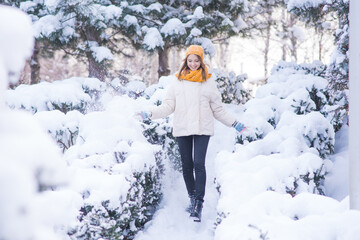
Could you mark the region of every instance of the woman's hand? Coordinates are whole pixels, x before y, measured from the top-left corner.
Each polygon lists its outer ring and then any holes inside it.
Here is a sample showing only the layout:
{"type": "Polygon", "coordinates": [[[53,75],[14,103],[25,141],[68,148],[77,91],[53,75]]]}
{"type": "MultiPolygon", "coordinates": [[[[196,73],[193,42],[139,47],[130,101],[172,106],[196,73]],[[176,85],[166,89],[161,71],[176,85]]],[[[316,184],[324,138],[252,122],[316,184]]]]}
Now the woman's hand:
{"type": "Polygon", "coordinates": [[[143,120],[147,120],[151,117],[151,113],[146,112],[142,111],[140,112],[139,112],[135,114],[139,119],[145,121],[143,120]]]}
{"type": "Polygon", "coordinates": [[[245,129],[246,131],[246,127],[244,126],[245,125],[237,121],[235,121],[232,126],[240,133],[242,133],[245,129]]]}

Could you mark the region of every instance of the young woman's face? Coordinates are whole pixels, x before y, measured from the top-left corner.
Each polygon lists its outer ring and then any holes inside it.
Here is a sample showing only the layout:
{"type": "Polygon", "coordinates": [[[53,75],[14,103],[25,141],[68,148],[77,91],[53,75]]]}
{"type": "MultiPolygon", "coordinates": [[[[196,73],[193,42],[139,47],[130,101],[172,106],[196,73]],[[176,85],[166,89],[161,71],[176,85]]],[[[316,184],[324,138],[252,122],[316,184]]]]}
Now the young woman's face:
{"type": "Polygon", "coordinates": [[[190,69],[191,70],[193,71],[199,69],[199,68],[201,64],[200,60],[198,56],[194,54],[192,54],[187,57],[187,65],[190,69]]]}

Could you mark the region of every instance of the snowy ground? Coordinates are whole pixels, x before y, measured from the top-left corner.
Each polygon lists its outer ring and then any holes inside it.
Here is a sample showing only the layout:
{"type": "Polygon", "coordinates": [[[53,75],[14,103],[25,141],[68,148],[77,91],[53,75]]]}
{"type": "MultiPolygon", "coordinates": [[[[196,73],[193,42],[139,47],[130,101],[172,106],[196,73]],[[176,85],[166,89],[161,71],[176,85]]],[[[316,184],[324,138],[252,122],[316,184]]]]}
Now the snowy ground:
{"type": "Polygon", "coordinates": [[[164,195],[164,199],[160,208],[150,223],[146,227],[144,231],[138,234],[135,240],[151,240],[155,239],[162,240],[168,240],[170,235],[172,240],[207,240],[214,239],[215,222],[217,215],[216,208],[219,194],[218,194],[214,180],[215,175],[214,162],[218,152],[224,150],[232,151],[234,146],[235,130],[227,127],[216,121],[215,128],[215,135],[210,140],[206,159],[207,177],[206,196],[205,194],[202,222],[198,223],[193,222],[185,211],[189,201],[187,195],[184,182],[181,174],[173,171],[168,171],[165,177],[164,195]]]}

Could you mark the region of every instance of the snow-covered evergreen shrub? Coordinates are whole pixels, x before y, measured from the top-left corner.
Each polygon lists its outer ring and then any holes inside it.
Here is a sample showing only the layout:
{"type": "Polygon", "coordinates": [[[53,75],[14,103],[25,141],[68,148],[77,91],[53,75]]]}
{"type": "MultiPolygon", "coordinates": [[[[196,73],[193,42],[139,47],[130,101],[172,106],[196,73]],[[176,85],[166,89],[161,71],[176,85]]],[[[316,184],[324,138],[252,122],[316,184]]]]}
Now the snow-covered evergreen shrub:
{"type": "Polygon", "coordinates": [[[57,110],[53,110],[51,111],[43,111],[35,113],[34,116],[37,120],[39,120],[41,124],[47,131],[50,135],[57,143],[64,153],[68,148],[69,148],[76,143],[77,138],[79,130],[79,121],[83,115],[78,111],[70,111],[66,113],[66,114],[57,110]]]}
{"type": "Polygon", "coordinates": [[[333,53],[331,61],[327,71],[327,77],[330,82],[329,91],[330,99],[333,103],[330,109],[327,109],[328,116],[327,117],[332,120],[335,130],[338,131],[344,123],[344,120],[348,114],[349,104],[348,84],[349,80],[349,56],[348,52],[349,48],[349,23],[348,19],[349,5],[349,1],[338,1],[338,4],[342,7],[338,9],[338,13],[341,17],[340,24],[340,29],[338,29],[335,35],[337,45],[337,49],[333,53]]]}
{"type": "Polygon", "coordinates": [[[236,139],[236,143],[243,144],[250,143],[250,142],[258,140],[263,138],[264,136],[264,132],[257,128],[253,129],[248,128],[247,131],[244,132],[240,134],[240,133],[237,134],[236,139]]]}
{"type": "Polygon", "coordinates": [[[0,221],[2,225],[0,232],[0,239],[62,239],[66,234],[66,229],[76,222],[76,217],[78,213],[78,209],[81,205],[81,197],[75,192],[67,190],[67,187],[71,179],[71,173],[55,143],[52,142],[50,137],[46,135],[38,122],[34,120],[32,116],[23,112],[13,110],[11,111],[1,111],[7,116],[0,122],[0,142],[1,146],[0,157],[0,210],[1,212],[0,221]]]}
{"type": "Polygon", "coordinates": [[[348,98],[348,91],[344,91],[340,92],[337,92],[333,95],[330,96],[331,105],[326,105],[321,109],[321,113],[328,119],[329,119],[332,124],[334,128],[335,132],[339,131],[343,125],[344,124],[348,124],[347,120],[348,112],[348,107],[349,103],[348,98]]]}
{"type": "Polygon", "coordinates": [[[307,1],[294,1],[291,0],[287,2],[289,11],[290,11],[301,17],[299,18],[309,24],[320,25],[324,24],[328,15],[336,15],[338,20],[337,30],[335,32],[335,39],[336,49],[333,51],[330,62],[326,69],[324,77],[330,82],[327,91],[328,95],[328,100],[332,103],[330,108],[326,108],[323,113],[333,124],[335,131],[338,131],[346,118],[348,114],[348,91],[349,69],[349,56],[348,52],[349,48],[349,0],[325,1],[318,1],[311,4],[307,1]]]}
{"type": "MultiPolygon", "coordinates": [[[[25,60],[31,56],[33,45],[33,28],[30,17],[20,10],[5,6],[0,4],[0,42],[0,86],[0,113],[1,117],[0,126],[0,229],[0,239],[17,239],[28,240],[35,239],[42,240],[49,239],[58,240],[67,238],[64,230],[76,221],[77,210],[81,205],[81,198],[77,193],[65,189],[71,178],[70,172],[58,148],[44,132],[39,123],[34,120],[32,115],[23,111],[11,110],[6,106],[5,97],[5,89],[10,84],[16,84],[21,70],[24,68],[25,60]]],[[[36,95],[18,96],[36,99],[36,95]]]]}
{"type": "MultiPolygon", "coordinates": [[[[308,113],[312,111],[319,111],[330,121],[334,128],[335,132],[339,130],[342,126],[344,117],[347,115],[347,97],[340,93],[337,95],[332,94],[328,80],[326,80],[327,66],[318,61],[315,61],[311,64],[298,64],[291,62],[285,62],[281,61],[276,65],[272,69],[273,74],[283,71],[290,73],[288,74],[303,74],[307,76],[313,76],[320,77],[311,84],[304,84],[305,89],[309,94],[302,92],[300,96],[296,96],[294,91],[293,107],[297,114],[301,114],[308,113]]],[[[296,91],[304,91],[300,89],[296,91]]]]}
{"type": "Polygon", "coordinates": [[[247,75],[245,74],[240,75],[236,76],[235,73],[231,72],[227,74],[219,70],[214,70],[214,73],[218,87],[222,97],[222,101],[223,103],[232,104],[244,104],[250,97],[250,92],[246,90],[243,86],[243,82],[247,79],[247,75]]]}
{"type": "Polygon", "coordinates": [[[132,98],[136,99],[144,95],[144,90],[145,92],[146,87],[145,83],[141,81],[130,81],[126,86],[128,96],[132,98]]]}
{"type": "Polygon", "coordinates": [[[172,134],[172,127],[170,123],[170,118],[168,117],[162,120],[157,120],[156,122],[152,121],[145,121],[143,125],[142,125],[144,129],[143,134],[147,138],[148,142],[152,144],[156,144],[162,146],[164,153],[166,159],[170,162],[172,167],[176,170],[181,171],[182,167],[181,166],[181,162],[179,149],[175,138],[172,134]]]}
{"type": "Polygon", "coordinates": [[[334,153],[334,133],[332,127],[326,126],[325,124],[324,128],[318,128],[314,131],[315,128],[310,130],[306,133],[302,136],[304,136],[309,147],[313,147],[316,148],[319,153],[320,157],[324,158],[334,153]]]}
{"type": "Polygon", "coordinates": [[[280,121],[278,124],[277,129],[281,128],[284,126],[293,128],[297,130],[305,140],[306,143],[309,148],[315,148],[321,158],[325,158],[330,155],[334,152],[335,138],[335,134],[332,126],[327,119],[322,116],[319,112],[313,111],[308,114],[304,115],[296,115],[290,112],[285,112],[282,116],[280,121]]]}
{"type": "Polygon", "coordinates": [[[145,223],[150,220],[162,196],[161,187],[161,178],[163,174],[162,153],[160,147],[148,143],[142,134],[141,126],[133,116],[134,112],[133,108],[138,104],[127,96],[115,97],[108,103],[105,111],[94,112],[84,115],[80,120],[78,137],[76,143],[65,152],[65,156],[70,166],[76,170],[72,187],[83,196],[83,206],[78,217],[79,223],[68,232],[72,239],[132,239],[138,231],[142,229],[145,223]]]}
{"type": "Polygon", "coordinates": [[[51,83],[49,82],[43,82],[33,85],[21,85],[13,90],[8,90],[6,96],[6,101],[9,107],[15,109],[24,109],[33,113],[41,111],[45,111],[58,110],[64,113],[74,110],[84,113],[101,108],[98,101],[100,94],[106,90],[106,84],[95,78],[86,78],[75,77],[57,81],[51,83]],[[35,98],[32,96],[38,96],[35,98]]]}
{"type": "Polygon", "coordinates": [[[271,95],[262,99],[252,99],[247,102],[243,107],[244,108],[243,113],[239,115],[239,120],[244,123],[247,128],[247,130],[240,134],[237,134],[236,143],[244,144],[264,138],[267,134],[275,128],[280,118],[280,115],[282,110],[277,108],[281,107],[280,100],[276,97],[271,95]]]}
{"type": "MultiPolygon", "coordinates": [[[[217,232],[226,229],[239,232],[231,227],[235,219],[241,219],[244,210],[250,205],[255,204],[252,199],[264,192],[274,192],[295,197],[305,192],[313,193],[322,195],[326,194],[323,184],[326,175],[331,168],[332,164],[327,158],[334,151],[335,137],[334,128],[331,121],[325,113],[333,106],[328,95],[328,82],[324,77],[326,68],[320,63],[297,65],[293,63],[280,62],[273,70],[266,85],[262,86],[257,90],[255,98],[250,100],[244,104],[243,108],[239,109],[239,119],[248,129],[237,140],[237,144],[234,152],[222,152],[217,156],[216,165],[217,174],[216,178],[217,188],[220,193],[220,198],[218,206],[217,232]]],[[[252,237],[260,233],[250,226],[261,226],[245,216],[241,231],[250,232],[252,237]]],[[[269,216],[266,211],[260,216],[269,216]]],[[[261,221],[266,224],[267,220],[261,221]]]]}
{"type": "Polygon", "coordinates": [[[160,179],[162,172],[161,159],[157,158],[158,167],[150,167],[147,171],[133,172],[131,176],[127,176],[126,181],[128,181],[130,186],[124,199],[120,202],[120,206],[114,206],[110,202],[110,200],[101,201],[100,205],[85,204],[81,209],[79,218],[80,226],[76,229],[69,232],[73,239],[80,239],[87,240],[103,238],[106,239],[133,239],[136,234],[152,217],[161,198],[160,179]]]}
{"type": "Polygon", "coordinates": [[[272,68],[272,73],[278,72],[284,69],[290,68],[303,73],[304,74],[310,74],[316,76],[325,77],[327,68],[327,66],[320,61],[314,61],[314,62],[310,64],[308,63],[304,63],[298,64],[294,62],[291,62],[279,61],[279,63],[272,68]]]}
{"type": "Polygon", "coordinates": [[[301,115],[309,113],[316,110],[316,105],[309,95],[309,92],[304,89],[301,89],[297,91],[292,98],[292,102],[291,106],[296,114],[301,115]]]}
{"type": "Polygon", "coordinates": [[[161,178],[163,174],[162,153],[158,146],[153,146],[147,142],[143,135],[141,126],[133,116],[136,103],[128,97],[124,96],[97,101],[99,97],[107,96],[107,87],[97,80],[81,78],[76,81],[67,80],[56,82],[20,87],[9,93],[14,96],[20,94],[22,89],[26,89],[32,97],[36,95],[40,101],[31,101],[30,96],[15,103],[20,102],[36,110],[34,116],[63,150],[66,159],[74,175],[69,187],[77,194],[83,197],[81,210],[79,206],[78,222],[68,231],[72,239],[131,239],[151,218],[162,196],[161,187],[161,178]],[[81,100],[86,101],[87,107],[75,111],[70,107],[63,112],[47,106],[46,102],[62,102],[67,106],[80,106],[81,100]]]}

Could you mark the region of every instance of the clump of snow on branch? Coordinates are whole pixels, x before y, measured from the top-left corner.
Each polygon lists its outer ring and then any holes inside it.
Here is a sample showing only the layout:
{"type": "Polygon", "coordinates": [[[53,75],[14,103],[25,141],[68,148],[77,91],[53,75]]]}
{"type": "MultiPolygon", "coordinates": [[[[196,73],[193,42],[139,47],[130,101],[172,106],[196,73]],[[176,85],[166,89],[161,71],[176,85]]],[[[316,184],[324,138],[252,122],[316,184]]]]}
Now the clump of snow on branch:
{"type": "Polygon", "coordinates": [[[165,24],[161,29],[160,31],[166,36],[164,37],[175,35],[182,35],[186,34],[186,30],[184,24],[177,18],[173,18],[169,20],[165,23],[165,24]]]}
{"type": "Polygon", "coordinates": [[[162,47],[161,48],[164,46],[164,42],[160,33],[157,28],[144,28],[143,30],[146,32],[143,43],[146,47],[148,50],[152,50],[158,47],[162,47]]]}

